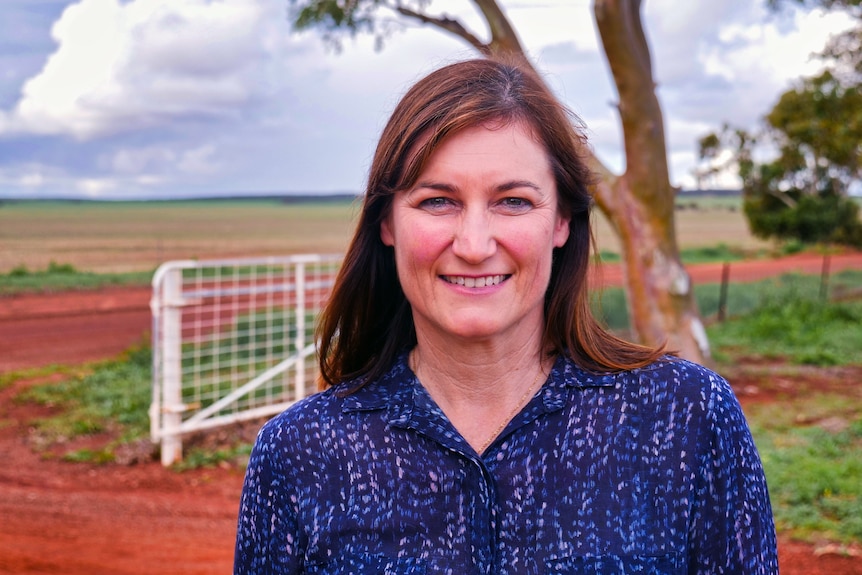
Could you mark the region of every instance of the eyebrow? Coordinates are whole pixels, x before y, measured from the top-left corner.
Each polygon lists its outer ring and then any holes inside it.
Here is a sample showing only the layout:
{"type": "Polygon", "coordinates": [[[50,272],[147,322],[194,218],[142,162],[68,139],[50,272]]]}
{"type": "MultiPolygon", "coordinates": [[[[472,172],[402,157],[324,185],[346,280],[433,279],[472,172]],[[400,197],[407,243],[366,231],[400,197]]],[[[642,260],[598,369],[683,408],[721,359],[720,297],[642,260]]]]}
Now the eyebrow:
{"type": "MultiPolygon", "coordinates": [[[[503,192],[520,188],[529,188],[539,192],[543,191],[541,187],[531,181],[525,180],[512,180],[496,186],[496,191],[503,192]]],[[[448,192],[453,192],[457,191],[457,187],[449,184],[439,182],[427,181],[420,181],[410,188],[414,190],[422,188],[448,192]]]]}

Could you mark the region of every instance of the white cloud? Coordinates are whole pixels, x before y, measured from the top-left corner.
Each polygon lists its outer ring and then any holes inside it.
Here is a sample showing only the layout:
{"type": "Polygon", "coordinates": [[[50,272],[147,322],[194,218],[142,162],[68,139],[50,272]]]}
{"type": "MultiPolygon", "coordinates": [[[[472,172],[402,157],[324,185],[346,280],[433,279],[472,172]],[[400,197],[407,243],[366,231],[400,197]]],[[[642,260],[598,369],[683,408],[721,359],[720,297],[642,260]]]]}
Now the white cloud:
{"type": "Polygon", "coordinates": [[[25,188],[38,188],[46,184],[44,174],[37,172],[32,172],[21,175],[17,180],[17,184],[25,188]]]}
{"type": "Polygon", "coordinates": [[[94,198],[103,196],[108,192],[116,190],[118,186],[115,180],[108,178],[87,178],[77,181],[76,188],[86,196],[94,198]]]}
{"type": "MultiPolygon", "coordinates": [[[[39,71],[24,83],[25,73],[1,78],[4,109],[0,109],[0,182],[6,190],[83,190],[89,194],[114,195],[287,190],[309,192],[359,189],[383,123],[403,91],[420,76],[443,63],[476,55],[461,41],[428,27],[413,27],[389,38],[382,52],[375,52],[372,38],[345,39],[342,54],[328,52],[317,33],[292,34],[282,0],[72,0],[51,30],[56,49],[20,69],[39,71]]],[[[761,1],[681,2],[677,0],[651,0],[644,4],[644,16],[666,127],[672,182],[690,184],[697,138],[727,122],[748,127],[769,109],[780,92],[813,65],[807,56],[821,47],[828,33],[842,29],[841,16],[791,11],[782,16],[768,14],[761,1]]],[[[616,95],[593,22],[592,0],[503,0],[503,4],[523,42],[559,96],[584,120],[597,155],[616,172],[624,167],[619,120],[613,105],[616,95]]],[[[462,18],[481,35],[485,27],[472,5],[464,0],[434,0],[432,10],[462,18]]],[[[21,62],[8,55],[9,66],[21,62]]]]}
{"type": "Polygon", "coordinates": [[[70,135],[81,140],[167,124],[180,118],[229,115],[253,98],[256,84],[249,79],[263,59],[259,29],[266,21],[266,13],[255,0],[224,0],[217,2],[202,0],[135,0],[123,3],[118,0],[81,0],[67,8],[51,30],[58,47],[39,74],[25,83],[18,105],[0,121],[0,132],[70,135]]]}
{"type": "Polygon", "coordinates": [[[216,147],[211,144],[206,144],[199,147],[185,151],[178,162],[178,166],[182,172],[189,174],[202,175],[217,173],[217,166],[213,161],[216,154],[216,147]]]}
{"type": "Polygon", "coordinates": [[[149,146],[138,148],[123,148],[113,152],[110,156],[102,159],[101,164],[106,168],[118,174],[133,174],[155,170],[161,171],[176,160],[176,154],[164,146],[149,146]]]}

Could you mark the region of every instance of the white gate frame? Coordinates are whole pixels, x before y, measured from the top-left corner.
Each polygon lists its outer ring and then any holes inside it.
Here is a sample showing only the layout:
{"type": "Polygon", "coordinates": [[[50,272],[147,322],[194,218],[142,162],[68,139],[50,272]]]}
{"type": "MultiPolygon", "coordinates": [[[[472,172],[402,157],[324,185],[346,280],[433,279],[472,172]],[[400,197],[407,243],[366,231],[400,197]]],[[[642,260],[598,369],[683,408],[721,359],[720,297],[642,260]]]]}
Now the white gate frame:
{"type": "MultiPolygon", "coordinates": [[[[342,256],[312,254],[281,257],[199,261],[188,260],[166,262],[157,269],[152,280],[153,294],[150,304],[153,320],[152,328],[153,372],[152,402],[149,410],[152,442],[161,442],[161,463],[167,467],[182,458],[182,436],[188,433],[212,428],[246,420],[270,416],[280,412],[311,392],[316,391],[316,386],[306,385],[317,375],[316,362],[312,362],[313,370],[306,369],[306,359],[316,353],[315,343],[307,337],[306,315],[318,313],[321,302],[319,297],[310,307],[306,295],[311,290],[319,296],[328,294],[342,256]],[[198,306],[212,305],[221,298],[264,298],[270,302],[274,296],[284,297],[286,293],[291,293],[296,302],[289,309],[279,308],[277,313],[284,312],[286,317],[293,313],[295,332],[293,353],[246,380],[232,383],[230,392],[205,406],[184,403],[183,346],[191,344],[184,337],[183,317],[198,306]],[[259,284],[238,272],[222,283],[217,280],[184,284],[184,274],[200,274],[202,270],[247,269],[257,267],[265,269],[284,269],[290,280],[281,282],[282,277],[259,284]],[[260,405],[236,409],[237,402],[291,369],[294,370],[293,391],[260,405]]],[[[224,324],[207,326],[214,330],[222,329],[224,324]]],[[[228,323],[237,319],[235,315],[228,318],[228,323]]]]}

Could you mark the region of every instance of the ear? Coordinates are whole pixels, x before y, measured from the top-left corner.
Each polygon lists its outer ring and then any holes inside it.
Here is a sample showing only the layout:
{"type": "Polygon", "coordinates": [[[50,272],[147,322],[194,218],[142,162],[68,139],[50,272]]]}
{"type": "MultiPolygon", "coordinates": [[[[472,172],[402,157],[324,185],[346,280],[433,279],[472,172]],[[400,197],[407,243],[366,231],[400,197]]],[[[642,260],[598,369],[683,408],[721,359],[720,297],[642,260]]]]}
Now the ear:
{"type": "Polygon", "coordinates": [[[383,244],[390,247],[394,246],[394,235],[392,231],[391,226],[390,217],[386,217],[381,223],[380,228],[380,237],[383,244]]]}
{"type": "Polygon", "coordinates": [[[553,237],[554,247],[559,248],[565,244],[570,234],[570,217],[565,217],[561,214],[557,214],[555,221],[554,232],[553,237]]]}

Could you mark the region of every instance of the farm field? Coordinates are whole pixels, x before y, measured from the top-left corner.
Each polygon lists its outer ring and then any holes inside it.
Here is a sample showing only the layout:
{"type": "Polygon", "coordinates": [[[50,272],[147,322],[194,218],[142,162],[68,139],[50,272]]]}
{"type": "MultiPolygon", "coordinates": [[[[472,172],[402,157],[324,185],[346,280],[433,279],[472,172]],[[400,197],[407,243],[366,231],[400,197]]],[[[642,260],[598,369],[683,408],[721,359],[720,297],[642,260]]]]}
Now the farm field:
{"type": "MultiPolygon", "coordinates": [[[[78,270],[102,273],[115,272],[151,271],[164,261],[180,259],[213,259],[310,253],[342,253],[352,237],[358,205],[350,200],[313,203],[285,203],[274,199],[233,201],[220,200],[165,202],[7,202],[0,204],[0,273],[7,273],[20,265],[32,270],[46,269],[51,262],[71,265],[78,270]]],[[[721,243],[743,251],[767,250],[770,245],[751,236],[741,212],[730,208],[734,204],[705,202],[703,209],[681,209],[676,212],[679,243],[683,247],[713,246],[721,243]]],[[[619,252],[618,243],[604,217],[596,213],[595,220],[598,247],[604,251],[619,252]]]]}
{"type": "MultiPolygon", "coordinates": [[[[62,293],[0,298],[0,337],[0,356],[6,354],[38,315],[50,318],[41,335],[44,353],[22,359],[11,369],[28,368],[6,381],[0,357],[0,451],[6,455],[0,481],[0,573],[133,574],[164,573],[181,574],[229,573],[242,468],[230,461],[189,471],[164,470],[147,452],[123,454],[127,463],[68,462],[59,455],[67,451],[94,449],[110,439],[111,429],[47,447],[33,422],[58,414],[55,406],[21,401],[20,396],[38,384],[59,384],[92,368],[80,362],[109,359],[140,339],[149,324],[148,287],[81,292],[66,299],[62,293]],[[90,318],[90,332],[80,337],[63,332],[62,322],[69,319],[70,314],[90,318]],[[109,309],[118,309],[116,322],[133,328],[123,335],[107,336],[109,309]],[[107,350],[94,345],[104,335],[113,345],[107,350]],[[79,351],[62,359],[54,350],[79,351]]],[[[351,235],[356,211],[351,201],[301,205],[259,200],[243,202],[69,203],[7,203],[0,205],[0,274],[17,268],[44,269],[53,261],[87,271],[106,272],[151,271],[168,259],[243,257],[343,251],[351,235]]],[[[799,418],[795,405],[826,391],[858,403],[862,366],[827,368],[789,366],[758,359],[729,368],[727,376],[749,414],[773,405],[792,421],[799,418]]],[[[723,202],[677,211],[679,237],[682,248],[724,244],[749,254],[771,247],[749,236],[742,214],[723,202]]],[[[862,572],[862,549],[812,541],[800,542],[786,535],[781,538],[779,556],[783,575],[845,575],[862,572]]],[[[597,218],[599,248],[615,252],[616,243],[603,219],[597,218]]],[[[256,429],[248,426],[216,433],[215,444],[232,434],[252,438],[256,429]]],[[[802,255],[784,260],[798,266],[809,259],[807,273],[817,273],[819,258],[802,255]]],[[[720,263],[694,267],[703,279],[718,277],[720,263]]],[[[733,269],[750,269],[753,277],[767,272],[767,260],[733,269]]],[[[605,282],[619,281],[609,269],[605,282]]]]}
{"type": "Polygon", "coordinates": [[[339,253],[345,250],[352,234],[356,209],[350,200],[313,203],[284,203],[277,200],[253,200],[233,201],[213,200],[209,201],[142,202],[8,202],[0,204],[0,273],[7,273],[20,265],[32,270],[45,269],[51,261],[74,266],[78,270],[102,273],[115,272],[153,271],[164,261],[180,259],[213,259],[309,253],[339,253]]]}

